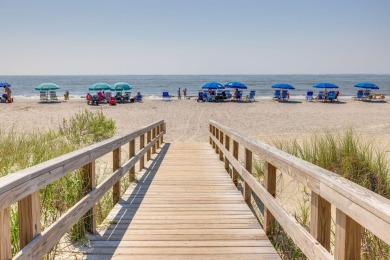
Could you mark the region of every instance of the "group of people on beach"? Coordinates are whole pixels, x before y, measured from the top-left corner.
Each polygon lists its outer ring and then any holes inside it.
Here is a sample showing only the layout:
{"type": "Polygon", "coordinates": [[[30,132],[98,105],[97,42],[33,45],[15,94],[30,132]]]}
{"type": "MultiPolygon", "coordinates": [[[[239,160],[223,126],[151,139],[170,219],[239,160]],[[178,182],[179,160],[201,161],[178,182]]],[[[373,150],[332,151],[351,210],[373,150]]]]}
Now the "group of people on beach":
{"type": "MultiPolygon", "coordinates": [[[[186,87],[183,91],[184,98],[187,98],[187,90],[186,87]]],[[[179,86],[178,93],[178,99],[181,99],[181,89],[179,86]]]]}

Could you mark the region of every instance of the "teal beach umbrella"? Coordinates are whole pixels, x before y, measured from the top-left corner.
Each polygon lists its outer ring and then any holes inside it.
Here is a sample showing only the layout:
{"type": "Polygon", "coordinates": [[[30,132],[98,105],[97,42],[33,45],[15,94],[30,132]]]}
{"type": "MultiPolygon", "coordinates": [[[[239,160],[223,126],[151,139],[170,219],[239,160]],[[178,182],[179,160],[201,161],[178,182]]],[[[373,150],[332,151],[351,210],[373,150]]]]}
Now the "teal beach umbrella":
{"type": "Polygon", "coordinates": [[[128,83],[122,82],[118,82],[120,83],[115,83],[111,88],[112,91],[122,91],[131,90],[132,88],[128,83]]]}
{"type": "Polygon", "coordinates": [[[107,90],[111,90],[111,86],[105,83],[97,83],[89,87],[89,90],[92,91],[98,91],[107,90]]]}
{"type": "Polygon", "coordinates": [[[52,90],[56,90],[61,88],[57,85],[53,83],[43,83],[38,86],[34,88],[36,89],[35,90],[45,91],[52,90]]]}

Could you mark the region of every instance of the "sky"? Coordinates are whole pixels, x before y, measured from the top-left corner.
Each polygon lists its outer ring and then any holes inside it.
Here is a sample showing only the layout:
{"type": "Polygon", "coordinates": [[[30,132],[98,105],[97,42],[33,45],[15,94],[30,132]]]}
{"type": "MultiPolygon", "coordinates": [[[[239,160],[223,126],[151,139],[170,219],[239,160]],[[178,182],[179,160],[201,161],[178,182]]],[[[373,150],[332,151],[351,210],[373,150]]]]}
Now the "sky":
{"type": "Polygon", "coordinates": [[[109,1],[93,0],[58,0],[54,1],[0,0],[0,34],[2,38],[0,45],[0,75],[142,75],[239,74],[390,74],[390,0],[382,0],[240,0],[113,0],[109,1]]]}

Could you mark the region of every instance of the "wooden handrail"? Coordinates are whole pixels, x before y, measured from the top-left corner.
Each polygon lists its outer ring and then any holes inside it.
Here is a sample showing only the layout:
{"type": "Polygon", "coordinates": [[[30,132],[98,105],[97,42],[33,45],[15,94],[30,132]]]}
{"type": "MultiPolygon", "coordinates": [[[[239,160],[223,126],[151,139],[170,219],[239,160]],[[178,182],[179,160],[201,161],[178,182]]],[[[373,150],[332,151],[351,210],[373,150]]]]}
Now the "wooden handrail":
{"type": "MultiPolygon", "coordinates": [[[[39,189],[43,188],[49,184],[71,172],[82,167],[94,181],[94,161],[109,152],[113,152],[114,156],[114,172],[96,187],[90,179],[88,185],[91,191],[56,221],[42,232],[38,229],[31,235],[31,228],[34,232],[34,221],[25,227],[30,231],[20,230],[22,238],[27,236],[23,233],[30,233],[21,245],[22,249],[15,257],[15,259],[33,259],[40,258],[45,254],[56,244],[69,228],[73,225],[95,206],[94,205],[108,190],[114,186],[114,201],[118,199],[121,178],[129,172],[130,175],[134,175],[134,165],[149,151],[159,143],[165,133],[165,124],[163,119],[152,124],[137,130],[131,133],[112,138],[40,164],[4,177],[0,179],[0,231],[7,231],[0,233],[0,259],[11,259],[10,244],[10,235],[9,228],[10,222],[9,207],[14,203],[20,201],[26,201],[30,204],[27,211],[37,215],[36,204],[39,208],[39,189]],[[139,137],[143,136],[150,131],[156,132],[152,139],[136,153],[134,150],[134,140],[139,137]],[[129,142],[130,154],[130,159],[120,167],[120,152],[121,146],[129,142]]],[[[94,227],[95,223],[89,223],[88,228],[94,227]]],[[[34,218],[39,224],[39,217],[34,218]]],[[[134,177],[130,176],[130,180],[134,177]]]]}
{"type": "MultiPolygon", "coordinates": [[[[270,229],[269,225],[274,217],[306,255],[311,259],[326,258],[332,257],[328,252],[330,248],[330,204],[337,208],[336,223],[335,259],[360,258],[361,227],[364,227],[386,243],[390,245],[390,200],[387,199],[336,174],[298,158],[279,150],[276,148],[245,136],[211,119],[210,124],[210,141],[214,148],[224,154],[225,158],[233,167],[233,172],[240,174],[244,181],[244,187],[248,185],[266,206],[264,223],[266,231],[270,229]],[[238,160],[238,154],[233,154],[227,149],[228,145],[220,142],[221,138],[214,133],[225,133],[225,140],[231,140],[234,145],[242,147],[246,150],[257,155],[267,163],[266,172],[266,181],[270,170],[277,168],[311,189],[312,193],[311,227],[310,234],[300,226],[298,222],[275,200],[271,191],[275,183],[270,186],[263,187],[238,160]]],[[[272,183],[272,177],[269,177],[272,183]]]]}

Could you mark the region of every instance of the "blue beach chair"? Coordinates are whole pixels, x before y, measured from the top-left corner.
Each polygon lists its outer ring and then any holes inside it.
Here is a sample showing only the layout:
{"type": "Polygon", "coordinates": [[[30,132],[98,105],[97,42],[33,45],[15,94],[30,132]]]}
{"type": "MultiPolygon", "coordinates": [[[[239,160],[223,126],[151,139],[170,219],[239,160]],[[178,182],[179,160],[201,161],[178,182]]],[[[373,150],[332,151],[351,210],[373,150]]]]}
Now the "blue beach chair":
{"type": "Polygon", "coordinates": [[[122,93],[121,92],[117,92],[116,95],[116,103],[122,103],[122,93]]]}
{"type": "Polygon", "coordinates": [[[142,102],[142,96],[139,92],[136,96],[136,99],[135,100],[139,102],[142,102]]]}
{"type": "Polygon", "coordinates": [[[356,95],[355,99],[360,100],[362,100],[363,96],[363,90],[358,90],[358,91],[356,95]]]}
{"type": "Polygon", "coordinates": [[[255,92],[253,89],[252,92],[251,90],[249,94],[246,98],[247,100],[251,102],[251,101],[255,101],[255,92]]]}
{"type": "Polygon", "coordinates": [[[324,92],[325,91],[319,91],[318,95],[316,99],[317,100],[321,101],[325,101],[324,92]]]}
{"type": "Polygon", "coordinates": [[[275,90],[275,91],[273,99],[274,100],[278,101],[280,98],[281,90],[275,90]]]}
{"type": "Polygon", "coordinates": [[[232,97],[232,96],[229,90],[225,90],[225,94],[227,99],[231,99],[232,97]]]}
{"type": "Polygon", "coordinates": [[[369,91],[371,90],[365,90],[363,94],[363,95],[362,99],[366,99],[366,100],[370,99],[371,92],[369,91]]]}
{"type": "Polygon", "coordinates": [[[309,101],[310,101],[314,100],[313,93],[313,91],[308,91],[306,96],[306,100],[309,101]]]}
{"type": "Polygon", "coordinates": [[[288,101],[289,97],[288,91],[287,90],[283,90],[282,93],[282,100],[284,101],[288,101]]]}
{"type": "Polygon", "coordinates": [[[163,100],[170,100],[170,97],[169,92],[163,92],[162,96],[163,100]]]}
{"type": "Polygon", "coordinates": [[[329,91],[328,94],[327,100],[332,102],[336,100],[337,100],[336,94],[335,91],[329,91]]]}

